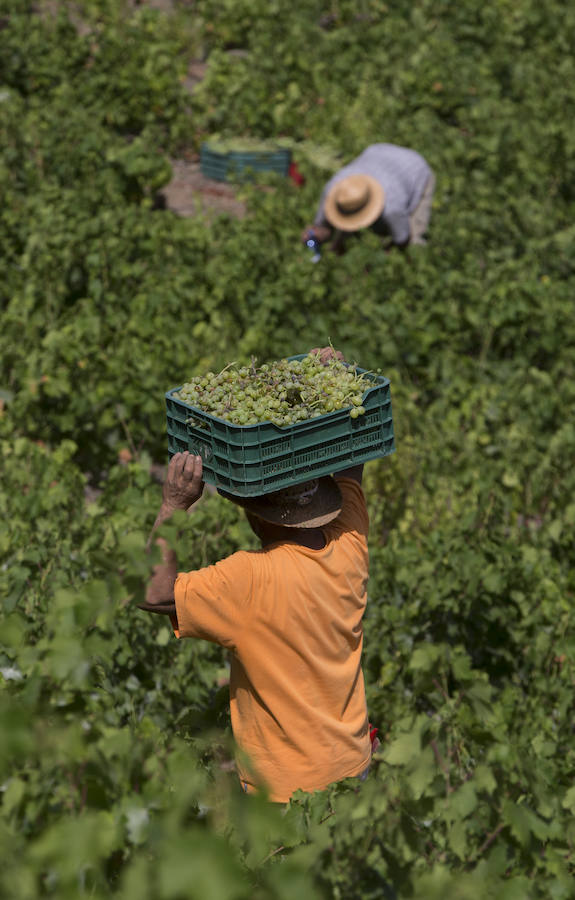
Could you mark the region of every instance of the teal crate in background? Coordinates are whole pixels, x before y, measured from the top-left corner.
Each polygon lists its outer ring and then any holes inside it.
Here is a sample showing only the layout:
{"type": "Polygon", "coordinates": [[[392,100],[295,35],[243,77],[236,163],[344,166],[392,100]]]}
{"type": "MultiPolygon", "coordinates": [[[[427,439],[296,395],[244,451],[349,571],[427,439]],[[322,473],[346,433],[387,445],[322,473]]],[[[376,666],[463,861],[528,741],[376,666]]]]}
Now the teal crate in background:
{"type": "Polygon", "coordinates": [[[287,176],[291,159],[291,151],[288,149],[241,151],[218,152],[210,148],[209,144],[205,141],[200,148],[200,161],[201,173],[206,177],[224,182],[229,179],[248,178],[254,173],[268,171],[274,172],[283,176],[287,176]]]}
{"type": "MultiPolygon", "coordinates": [[[[352,419],[348,408],[338,410],[282,428],[268,421],[249,426],[234,425],[187,404],[177,396],[180,388],[174,388],[165,393],[169,455],[186,450],[203,458],[203,478],[206,482],[240,497],[256,496],[291,486],[390,454],[395,448],[389,379],[358,368],[358,373],[363,373],[374,383],[363,395],[364,415],[352,419]]],[[[303,359],[303,354],[290,359],[303,359]]]]}

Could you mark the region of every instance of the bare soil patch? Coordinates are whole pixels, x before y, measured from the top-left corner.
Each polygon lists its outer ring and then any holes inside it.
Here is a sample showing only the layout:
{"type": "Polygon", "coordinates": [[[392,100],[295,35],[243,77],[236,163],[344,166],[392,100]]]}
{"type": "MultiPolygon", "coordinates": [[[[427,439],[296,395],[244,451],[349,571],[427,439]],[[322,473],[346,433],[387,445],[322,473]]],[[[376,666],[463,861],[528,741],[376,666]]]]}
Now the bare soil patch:
{"type": "Polygon", "coordinates": [[[172,179],[161,192],[167,208],[182,216],[191,216],[201,214],[212,216],[224,213],[241,218],[245,215],[246,209],[245,204],[236,198],[234,186],[207,178],[201,172],[199,160],[172,159],[171,163],[172,167],[172,179]]]}

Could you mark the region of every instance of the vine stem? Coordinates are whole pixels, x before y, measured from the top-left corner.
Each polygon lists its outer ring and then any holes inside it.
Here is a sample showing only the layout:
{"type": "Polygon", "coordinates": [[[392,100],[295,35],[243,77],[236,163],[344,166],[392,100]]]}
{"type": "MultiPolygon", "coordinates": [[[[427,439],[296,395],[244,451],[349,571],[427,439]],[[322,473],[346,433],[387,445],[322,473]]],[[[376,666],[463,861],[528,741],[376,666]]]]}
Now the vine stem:
{"type": "Polygon", "coordinates": [[[453,789],[452,789],[450,781],[450,771],[449,767],[442,756],[435,740],[433,740],[429,743],[432,749],[437,763],[445,775],[446,781],[446,797],[450,794],[453,789]]]}
{"type": "Polygon", "coordinates": [[[446,702],[448,702],[450,698],[444,687],[440,683],[437,678],[433,677],[432,681],[435,686],[441,694],[446,702]]]}
{"type": "Polygon", "coordinates": [[[236,365],[236,361],[233,361],[229,363],[219,372],[218,377],[232,367],[236,365]]]}
{"type": "Polygon", "coordinates": [[[284,845],[282,845],[277,848],[269,853],[262,861],[259,865],[264,865],[266,862],[285,849],[284,845]]]}
{"type": "Polygon", "coordinates": [[[474,857],[474,861],[483,854],[493,842],[505,826],[505,823],[500,823],[492,833],[488,835],[474,857]]]}
{"type": "Polygon", "coordinates": [[[130,431],[128,426],[122,413],[119,404],[116,407],[116,411],[119,419],[124,431],[126,437],[130,446],[130,448],[134,458],[137,458],[138,454],[138,450],[137,450],[130,431]]]}

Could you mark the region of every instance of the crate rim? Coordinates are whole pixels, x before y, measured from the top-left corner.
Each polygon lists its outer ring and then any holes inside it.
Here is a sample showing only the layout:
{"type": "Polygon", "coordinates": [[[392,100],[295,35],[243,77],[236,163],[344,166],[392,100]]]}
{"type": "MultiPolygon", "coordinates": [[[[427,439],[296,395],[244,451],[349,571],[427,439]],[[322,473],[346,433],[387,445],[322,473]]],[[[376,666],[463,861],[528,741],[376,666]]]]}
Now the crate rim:
{"type": "MultiPolygon", "coordinates": [[[[352,404],[323,414],[314,419],[310,419],[284,426],[278,426],[270,420],[263,420],[251,425],[239,425],[226,419],[222,419],[198,407],[193,406],[180,398],[173,397],[184,386],[183,384],[165,391],[165,399],[182,404],[186,409],[198,413],[224,425],[228,428],[236,429],[245,432],[251,429],[257,429],[263,425],[272,426],[281,434],[287,430],[309,422],[318,422],[340,414],[352,408],[352,404]]],[[[362,395],[362,399],[366,398],[369,393],[378,387],[387,387],[392,382],[385,376],[376,374],[369,370],[356,366],[356,370],[361,374],[369,374],[376,383],[373,387],[367,388],[362,395]]],[[[299,354],[285,358],[289,361],[305,358],[308,354],[299,354]]]]}
{"type": "Polygon", "coordinates": [[[226,150],[221,150],[215,149],[208,140],[202,142],[200,150],[205,150],[219,156],[227,156],[231,154],[244,155],[264,155],[277,154],[281,153],[285,156],[291,156],[292,150],[288,148],[278,145],[273,146],[266,149],[262,148],[253,148],[249,150],[236,150],[232,149],[226,150]]]}

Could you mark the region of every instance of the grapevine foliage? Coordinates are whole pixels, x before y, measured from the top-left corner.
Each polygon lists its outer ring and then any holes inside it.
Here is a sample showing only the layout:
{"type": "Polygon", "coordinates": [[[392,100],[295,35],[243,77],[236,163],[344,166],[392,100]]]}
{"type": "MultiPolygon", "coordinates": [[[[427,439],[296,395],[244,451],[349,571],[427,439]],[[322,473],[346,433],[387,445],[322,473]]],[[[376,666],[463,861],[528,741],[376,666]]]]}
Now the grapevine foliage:
{"type": "MultiPolygon", "coordinates": [[[[575,445],[574,188],[575,9],[561,0],[442,4],[425,0],[294,0],[289,9],[277,0],[175,0],[169,7],[118,0],[81,0],[73,4],[0,0],[0,461],[0,896],[19,899],[256,900],[391,898],[402,900],[567,900],[573,896],[575,839],[574,660],[575,445]],[[285,811],[240,793],[233,771],[226,653],[208,642],[176,641],[167,623],[136,608],[155,558],[143,550],[160,502],[166,455],[164,392],[188,373],[220,372],[231,358],[248,371],[252,355],[266,365],[329,340],[351,360],[391,378],[397,453],[365,466],[364,485],[370,516],[370,574],[363,657],[370,714],[382,742],[365,783],[345,782],[315,795],[297,795],[285,811]],[[371,233],[356,236],[343,257],[326,252],[314,266],[299,238],[333,169],[381,139],[412,147],[424,154],[438,177],[428,245],[386,254],[371,233]],[[177,217],[161,204],[174,156],[194,157],[204,140],[215,136],[221,147],[289,145],[305,184],[267,175],[238,187],[247,215],[177,217]],[[206,77],[187,91],[191,62],[206,60],[206,77]]],[[[185,570],[210,565],[228,553],[256,546],[253,534],[237,507],[206,490],[192,514],[176,516],[162,531],[185,570]]]]}

